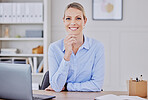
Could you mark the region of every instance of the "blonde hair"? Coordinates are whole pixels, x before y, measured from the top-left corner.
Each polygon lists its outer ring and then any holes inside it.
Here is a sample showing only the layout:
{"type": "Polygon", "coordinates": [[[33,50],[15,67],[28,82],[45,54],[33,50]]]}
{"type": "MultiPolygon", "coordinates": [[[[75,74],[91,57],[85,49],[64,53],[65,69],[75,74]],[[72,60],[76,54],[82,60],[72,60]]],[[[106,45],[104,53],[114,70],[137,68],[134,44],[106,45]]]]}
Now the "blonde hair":
{"type": "Polygon", "coordinates": [[[81,11],[82,11],[84,20],[86,19],[86,17],[85,13],[84,8],[81,4],[74,2],[68,5],[67,6],[64,12],[64,17],[65,19],[65,14],[66,10],[68,10],[70,8],[75,8],[81,11]]]}

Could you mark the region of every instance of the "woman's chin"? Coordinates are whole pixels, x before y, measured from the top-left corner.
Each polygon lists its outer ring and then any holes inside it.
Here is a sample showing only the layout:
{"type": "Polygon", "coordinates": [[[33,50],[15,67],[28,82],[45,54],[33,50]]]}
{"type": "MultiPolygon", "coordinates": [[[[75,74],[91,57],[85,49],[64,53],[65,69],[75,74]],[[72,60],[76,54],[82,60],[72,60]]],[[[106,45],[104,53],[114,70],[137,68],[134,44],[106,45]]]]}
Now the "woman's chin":
{"type": "Polygon", "coordinates": [[[79,33],[75,32],[70,32],[67,34],[72,35],[79,35],[79,33]]]}

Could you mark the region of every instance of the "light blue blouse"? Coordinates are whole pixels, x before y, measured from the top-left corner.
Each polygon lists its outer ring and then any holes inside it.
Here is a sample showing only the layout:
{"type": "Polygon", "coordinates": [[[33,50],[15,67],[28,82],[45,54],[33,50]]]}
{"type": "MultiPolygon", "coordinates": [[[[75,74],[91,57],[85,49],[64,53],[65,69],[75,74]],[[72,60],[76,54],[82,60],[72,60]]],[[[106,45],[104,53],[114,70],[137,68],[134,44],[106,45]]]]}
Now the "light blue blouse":
{"type": "Polygon", "coordinates": [[[64,58],[65,51],[64,44],[64,39],[57,41],[51,44],[50,45],[48,51],[48,56],[49,72],[50,84],[53,90],[54,89],[57,93],[58,91],[59,93],[67,82],[67,90],[70,91],[101,91],[104,79],[104,69],[105,63],[104,52],[104,48],[102,44],[98,41],[84,36],[85,41],[84,42],[84,43],[79,49],[76,54],[76,56],[73,52],[70,59],[70,61],[65,61],[64,58]]]}

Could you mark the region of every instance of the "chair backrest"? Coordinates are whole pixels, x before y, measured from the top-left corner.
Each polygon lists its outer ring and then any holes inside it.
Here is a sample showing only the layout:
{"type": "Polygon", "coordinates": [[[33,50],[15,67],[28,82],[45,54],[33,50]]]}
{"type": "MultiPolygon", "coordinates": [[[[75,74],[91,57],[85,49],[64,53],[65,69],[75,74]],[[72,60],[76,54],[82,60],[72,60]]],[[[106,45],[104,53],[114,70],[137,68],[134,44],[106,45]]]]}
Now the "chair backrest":
{"type": "Polygon", "coordinates": [[[44,76],[42,82],[41,87],[40,85],[40,90],[45,90],[45,88],[46,88],[50,85],[49,80],[49,71],[47,71],[44,76]]]}

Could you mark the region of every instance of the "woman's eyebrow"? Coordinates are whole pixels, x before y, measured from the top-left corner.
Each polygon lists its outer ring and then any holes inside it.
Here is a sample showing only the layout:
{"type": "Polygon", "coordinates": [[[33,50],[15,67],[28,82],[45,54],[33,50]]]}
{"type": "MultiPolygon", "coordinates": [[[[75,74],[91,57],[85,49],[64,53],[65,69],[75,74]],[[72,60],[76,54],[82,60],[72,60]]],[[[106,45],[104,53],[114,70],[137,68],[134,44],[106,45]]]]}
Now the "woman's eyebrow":
{"type": "Polygon", "coordinates": [[[79,15],[75,16],[78,17],[82,17],[79,15]]]}
{"type": "Polygon", "coordinates": [[[67,17],[72,17],[70,16],[64,16],[67,17]]]}

